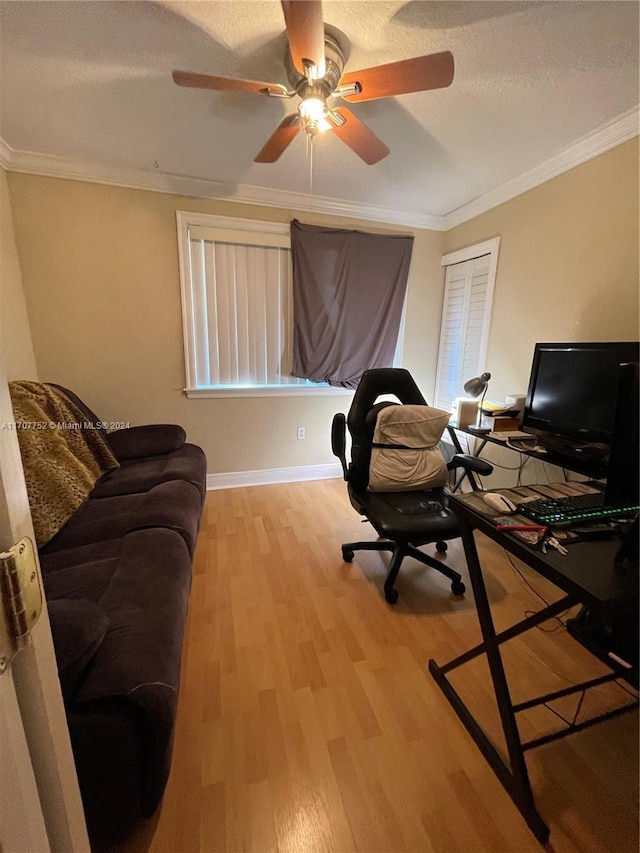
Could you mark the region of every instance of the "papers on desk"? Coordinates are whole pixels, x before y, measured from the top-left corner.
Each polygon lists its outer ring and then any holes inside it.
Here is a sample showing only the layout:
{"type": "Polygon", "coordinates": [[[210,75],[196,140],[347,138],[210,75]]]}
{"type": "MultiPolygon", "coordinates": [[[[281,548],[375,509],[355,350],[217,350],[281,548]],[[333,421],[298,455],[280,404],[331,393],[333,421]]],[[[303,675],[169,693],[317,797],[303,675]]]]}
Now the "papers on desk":
{"type": "Polygon", "coordinates": [[[520,411],[519,409],[511,406],[506,408],[503,404],[496,404],[485,400],[481,408],[482,413],[486,414],[492,417],[519,417],[520,411]]]}
{"type": "MultiPolygon", "coordinates": [[[[540,545],[546,536],[547,528],[533,530],[522,530],[506,531],[527,544],[533,547],[540,545]]],[[[516,514],[511,516],[498,517],[494,519],[497,526],[514,527],[532,525],[531,520],[524,516],[516,514]]]]}

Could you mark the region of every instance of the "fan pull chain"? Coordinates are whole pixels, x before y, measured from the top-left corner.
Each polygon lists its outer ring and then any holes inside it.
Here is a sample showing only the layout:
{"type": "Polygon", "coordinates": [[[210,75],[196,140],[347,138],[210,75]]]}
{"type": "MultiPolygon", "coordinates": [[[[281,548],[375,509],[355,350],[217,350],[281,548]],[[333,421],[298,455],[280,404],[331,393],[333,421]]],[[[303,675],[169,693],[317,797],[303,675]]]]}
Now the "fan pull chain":
{"type": "Polygon", "coordinates": [[[308,137],[308,144],[309,166],[309,194],[312,195],[313,193],[313,135],[309,134],[308,137]]]}

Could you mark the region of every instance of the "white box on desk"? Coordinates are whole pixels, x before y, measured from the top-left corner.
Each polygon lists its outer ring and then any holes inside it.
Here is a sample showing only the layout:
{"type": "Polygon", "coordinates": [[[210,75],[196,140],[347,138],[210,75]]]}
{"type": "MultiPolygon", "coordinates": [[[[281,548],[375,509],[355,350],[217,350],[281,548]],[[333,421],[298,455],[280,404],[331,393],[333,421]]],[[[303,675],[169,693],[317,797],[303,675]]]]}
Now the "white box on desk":
{"type": "Polygon", "coordinates": [[[458,398],[454,400],[452,407],[452,415],[450,421],[452,426],[464,429],[476,423],[478,411],[478,400],[463,398],[458,398]]]}

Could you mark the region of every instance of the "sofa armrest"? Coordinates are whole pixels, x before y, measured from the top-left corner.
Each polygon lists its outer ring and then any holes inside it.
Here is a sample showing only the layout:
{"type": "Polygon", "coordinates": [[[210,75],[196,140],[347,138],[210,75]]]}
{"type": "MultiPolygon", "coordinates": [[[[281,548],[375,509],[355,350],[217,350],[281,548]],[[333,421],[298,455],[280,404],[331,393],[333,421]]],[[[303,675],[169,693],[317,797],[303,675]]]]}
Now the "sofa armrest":
{"type": "Polygon", "coordinates": [[[175,451],[182,447],[186,439],[186,434],[182,426],[170,424],[157,424],[132,427],[115,431],[106,435],[109,446],[119,461],[159,455],[175,451]]]}

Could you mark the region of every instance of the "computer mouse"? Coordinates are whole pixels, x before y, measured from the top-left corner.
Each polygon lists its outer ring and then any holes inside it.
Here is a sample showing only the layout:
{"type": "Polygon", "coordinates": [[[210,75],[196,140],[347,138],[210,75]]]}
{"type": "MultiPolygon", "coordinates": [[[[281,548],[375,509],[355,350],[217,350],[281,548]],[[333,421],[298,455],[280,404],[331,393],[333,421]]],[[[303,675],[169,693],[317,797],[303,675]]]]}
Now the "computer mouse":
{"type": "Polygon", "coordinates": [[[516,512],[517,507],[513,502],[501,494],[489,492],[483,495],[483,499],[490,507],[503,514],[516,512]]]}

